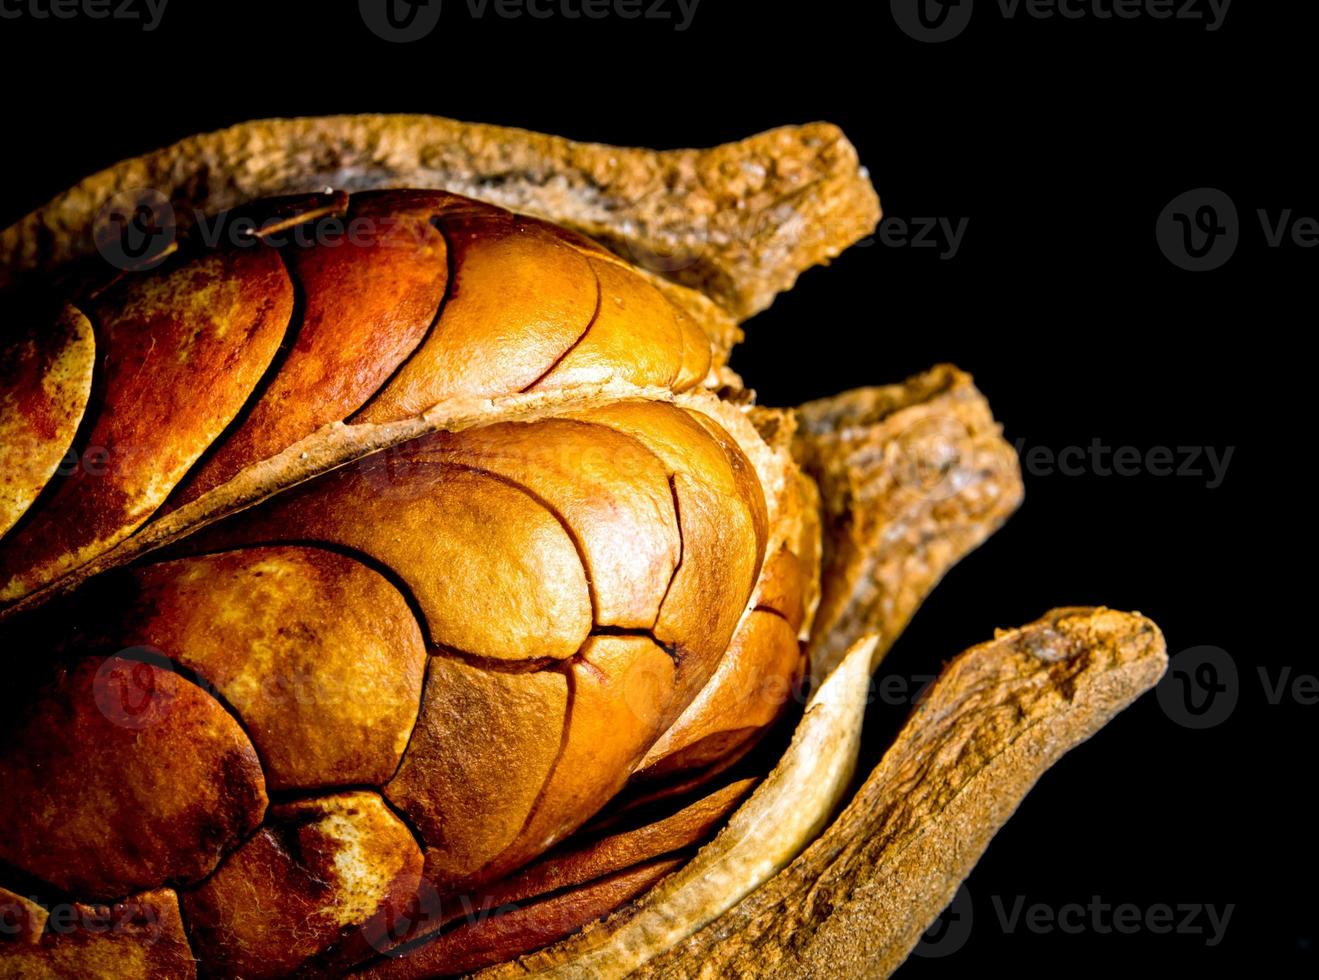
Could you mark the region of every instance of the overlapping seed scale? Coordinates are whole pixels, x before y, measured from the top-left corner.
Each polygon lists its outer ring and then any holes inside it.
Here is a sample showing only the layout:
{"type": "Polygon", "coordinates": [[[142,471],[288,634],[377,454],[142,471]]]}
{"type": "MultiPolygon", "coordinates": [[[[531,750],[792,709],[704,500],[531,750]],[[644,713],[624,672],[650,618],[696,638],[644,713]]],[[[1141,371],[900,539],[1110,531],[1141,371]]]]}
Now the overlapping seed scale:
{"type": "Polygon", "coordinates": [[[299,244],[304,238],[294,239],[280,251],[303,300],[300,322],[274,374],[241,422],[191,478],[179,499],[188,500],[230,479],[250,463],[272,456],[325,424],[347,418],[373,396],[424,339],[443,298],[449,276],[445,237],[431,224],[427,210],[390,209],[388,201],[368,197],[354,203],[344,217],[344,235],[322,244],[299,244]]]}
{"type": "Polygon", "coordinates": [[[272,791],[382,783],[394,773],[411,731],[419,699],[426,656],[422,634],[405,599],[383,576],[350,558],[317,548],[276,547],[248,549],[147,565],[120,575],[103,604],[91,599],[77,626],[78,647],[148,648],[193,674],[239,718],[261,759],[267,786],[272,791]]]}
{"type": "MultiPolygon", "coordinates": [[[[8,693],[21,708],[7,724],[0,756],[0,817],[11,830],[0,844],[0,859],[42,883],[78,896],[108,900],[168,884],[182,885],[191,936],[208,968],[245,975],[276,975],[335,944],[368,942],[371,925],[416,892],[423,857],[411,832],[374,791],[335,792],[336,786],[383,782],[394,773],[415,722],[426,657],[421,631],[403,596],[381,575],[351,558],[312,547],[248,549],[157,563],[109,576],[63,611],[71,638],[53,652],[39,651],[32,687],[8,693]],[[305,795],[267,811],[267,790],[305,795]],[[271,921],[272,908],[283,912],[298,941],[271,921]]],[[[76,956],[66,943],[58,954],[76,956]]]]}
{"type": "MultiPolygon", "coordinates": [[[[709,335],[684,311],[674,306],[629,263],[600,244],[572,231],[551,226],[564,238],[590,258],[601,283],[602,301],[596,325],[604,328],[598,336],[593,329],[583,345],[585,352],[598,364],[604,351],[614,356],[614,363],[624,369],[661,357],[663,353],[654,349],[658,340],[658,325],[674,319],[682,341],[682,354],[678,372],[671,385],[677,393],[693,388],[706,378],[712,363],[712,352],[709,335]]],[[[654,385],[657,373],[636,371],[631,378],[638,384],[654,385]]],[[[578,360],[571,358],[574,369],[586,368],[592,361],[585,358],[578,360]]]]}
{"type": "Polygon", "coordinates": [[[145,276],[130,276],[95,300],[86,311],[96,333],[96,404],[90,406],[85,438],[74,449],[79,458],[32,515],[9,534],[0,547],[0,601],[15,599],[77,567],[123,539],[145,521],[242,408],[282,340],[293,305],[293,289],[275,251],[259,244],[250,248],[209,252],[194,260],[145,276]]]}
{"type": "Polygon", "coordinates": [[[799,558],[784,545],[766,561],[757,586],[756,606],[744,616],[714,673],[675,722],[654,743],[638,767],[640,778],[662,777],[680,770],[696,770],[732,756],[740,747],[747,745],[785,712],[797,693],[794,686],[804,674],[805,661],[798,635],[802,621],[807,574],[799,558]]]}
{"type": "Polygon", "coordinates": [[[240,236],[237,219],[213,224],[222,246],[201,253],[188,247],[159,269],[129,274],[82,306],[89,326],[72,310],[34,344],[11,341],[0,354],[7,394],[0,404],[0,429],[9,435],[3,457],[22,455],[0,484],[0,530],[18,524],[0,543],[0,603],[16,600],[94,558],[137,530],[156,510],[184,504],[334,421],[383,422],[414,415],[450,398],[496,396],[613,380],[683,390],[701,382],[710,367],[710,344],[703,332],[635,270],[554,226],[452,195],[401,191],[300,198],[256,205],[243,216],[262,231],[240,236]],[[49,484],[57,466],[71,448],[74,465],[49,484]]]}
{"type": "Polygon", "coordinates": [[[95,354],[91,325],[81,313],[69,307],[46,329],[33,329],[26,324],[21,331],[6,323],[15,336],[8,346],[0,349],[0,536],[10,529],[30,506],[58,468],[73,441],[90,395],[95,354]]]}
{"type": "Polygon", "coordinates": [[[470,970],[509,959],[574,931],[640,893],[683,862],[688,850],[701,842],[750,792],[757,780],[745,779],[728,783],[674,810],[671,806],[661,807],[643,822],[576,845],[571,841],[480,892],[480,901],[442,905],[417,918],[406,950],[391,950],[385,958],[377,957],[351,976],[409,980],[470,970]]]}
{"type": "Polygon", "coordinates": [[[595,625],[648,630],[654,623],[681,555],[682,543],[666,466],[638,440],[610,429],[575,420],[551,418],[534,424],[499,424],[455,434],[439,434],[416,449],[413,459],[488,473],[524,489],[560,519],[580,551],[592,597],[595,625]]]}
{"type": "Polygon", "coordinates": [[[538,389],[623,380],[642,386],[664,386],[682,392],[699,383],[709,371],[711,360],[710,341],[692,319],[672,305],[655,287],[613,258],[591,255],[587,258],[599,284],[599,305],[589,332],[533,386],[538,389]]]}
{"type": "MultiPolygon", "coordinates": [[[[500,876],[563,838],[613,796],[686,701],[678,679],[700,642],[727,647],[728,637],[678,636],[669,654],[651,631],[673,601],[694,601],[681,587],[683,566],[712,560],[700,577],[711,612],[745,605],[751,582],[702,535],[710,527],[743,524],[750,534],[733,552],[758,553],[755,513],[764,503],[737,480],[742,462],[689,412],[665,403],[643,403],[589,420],[554,418],[429,437],[324,476],[191,538],[180,548],[200,553],[118,572],[76,625],[79,670],[90,671],[98,649],[143,647],[187,672],[118,657],[110,693],[141,701],[148,740],[138,741],[138,720],[107,711],[104,690],[84,683],[74,695],[35,697],[31,724],[9,740],[5,758],[28,791],[10,798],[16,808],[43,801],[51,820],[24,824],[4,859],[41,879],[100,898],[204,876],[261,816],[265,792],[377,783],[422,835],[426,878],[437,886],[500,876]],[[101,836],[107,794],[134,788],[78,757],[80,729],[66,722],[72,712],[98,724],[136,767],[167,757],[190,782],[172,794],[189,797],[214,827],[225,812],[206,792],[234,793],[234,771],[195,765],[209,750],[193,729],[156,726],[158,691],[207,715],[245,754],[254,805],[199,866],[176,867],[169,837],[156,838],[161,853],[143,869],[135,840],[101,836]],[[690,527],[675,508],[678,486],[695,488],[726,513],[690,527]],[[574,622],[553,604],[564,585],[581,623],[559,637],[551,627],[574,622]],[[522,597],[552,612],[507,628],[522,597]],[[432,651],[419,720],[416,709],[427,643],[432,651]],[[89,850],[106,866],[95,880],[85,870],[89,850]],[[612,613],[597,636],[593,606],[612,613]],[[472,616],[473,601],[492,604],[472,616]]],[[[207,880],[284,882],[290,876],[250,841],[207,880]]],[[[170,796],[158,783],[115,803],[124,817],[170,796]]],[[[229,922],[240,887],[209,892],[208,916],[229,922]]]]}
{"type": "Polygon", "coordinates": [[[677,699],[674,662],[651,638],[636,636],[592,636],[572,668],[571,716],[564,732],[557,763],[525,825],[506,853],[498,857],[486,871],[491,878],[519,865],[568,835],[616,794],[671,715],[677,699]]]}
{"type": "Polygon", "coordinates": [[[0,762],[0,821],[7,830],[0,837],[0,860],[80,898],[108,900],[168,883],[197,881],[214,869],[221,857],[260,824],[268,799],[256,751],[238,723],[211,696],[159,662],[117,655],[83,657],[60,667],[34,690],[6,692],[20,708],[7,722],[0,762]]]}
{"type": "Polygon", "coordinates": [[[640,596],[631,621],[615,616],[613,625],[646,624],[644,635],[592,635],[556,673],[502,672],[446,657],[433,662],[417,733],[388,794],[414,821],[427,841],[427,879],[452,884],[496,878],[564,837],[616,793],[648,748],[711,675],[755,580],[754,559],[763,543],[753,515],[764,506],[758,487],[738,482],[741,451],[717,441],[683,409],[660,403],[637,403],[588,417],[507,425],[426,440],[419,457],[444,465],[483,467],[534,488],[575,533],[600,611],[624,608],[619,599],[640,596]],[[641,560],[667,573],[649,594],[634,587],[641,560]],[[708,521],[689,522],[680,505],[682,487],[707,508],[708,521]],[[667,613],[672,603],[705,603],[689,621],[667,613]],[[740,528],[745,537],[710,541],[711,529],[740,528]],[[517,706],[487,734],[485,720],[504,706],[517,706]],[[625,548],[633,563],[607,561],[611,548],[625,548]],[[671,534],[675,522],[680,535],[675,565],[671,534]],[[628,574],[607,578],[610,567],[626,568],[628,574]],[[688,621],[700,626],[682,633],[688,621]]]}
{"type": "Polygon", "coordinates": [[[428,879],[449,882],[488,878],[524,862],[567,834],[616,793],[646,751],[713,673],[751,593],[764,540],[764,499],[741,450],[690,411],[665,403],[635,402],[576,417],[492,425],[459,433],[440,433],[382,452],[293,489],[185,541],[183,548],[204,551],[300,542],[337,548],[385,572],[414,602],[433,652],[419,721],[398,773],[385,790],[426,840],[428,879]]]}
{"type": "Polygon", "coordinates": [[[767,535],[767,517],[764,497],[752,465],[730,437],[703,413],[652,402],[623,401],[586,409],[573,417],[633,437],[657,456],[669,472],[683,545],[682,557],[652,631],[658,642],[675,651],[679,702],[686,704],[707,681],[728,644],[759,573],[767,535]]]}
{"type": "Polygon", "coordinates": [[[422,857],[410,832],[373,791],[353,791],[274,806],[265,826],[246,842],[204,883],[181,898],[194,949],[211,974],[249,978],[286,977],[348,935],[359,947],[358,956],[382,946],[395,917],[402,913],[419,886],[422,857]]]}
{"type": "Polygon", "coordinates": [[[560,520],[526,490],[493,475],[416,458],[410,444],[395,451],[379,453],[275,497],[237,519],[213,527],[184,542],[185,549],[229,548],[280,542],[318,542],[346,550],[388,570],[416,604],[427,627],[428,642],[485,658],[515,661],[569,658],[584,642],[592,627],[591,604],[584,568],[571,535],[560,520]]]}
{"type": "Polygon", "coordinates": [[[792,684],[800,677],[803,661],[797,637],[783,617],[755,609],[744,619],[711,681],[698,694],[685,713],[656,742],[638,767],[646,778],[665,776],[680,770],[695,770],[730,757],[736,750],[750,742],[781,715],[793,696],[792,684]]]}
{"type": "Polygon", "coordinates": [[[734,442],[717,440],[698,414],[663,402],[618,402],[574,417],[491,425],[461,433],[437,433],[370,456],[302,485],[184,541],[185,550],[214,550],[280,542],[320,542],[347,550],[388,570],[417,604],[432,644],[473,657],[502,661],[554,661],[574,656],[595,627],[653,630],[655,640],[672,648],[679,665],[679,689],[699,689],[726,645],[754,584],[764,543],[764,499],[749,463],[734,442]]]}
{"type": "Polygon", "coordinates": [[[387,797],[404,811],[431,849],[427,873],[442,882],[458,881],[480,869],[509,846],[518,835],[555,768],[570,709],[570,678],[560,671],[502,672],[443,656],[432,659],[414,737],[395,778],[386,786],[387,797]]]}
{"type": "Polygon", "coordinates": [[[471,915],[470,920],[396,957],[380,958],[349,974],[364,980],[417,980],[445,976],[466,975],[483,967],[504,962],[548,944],[604,916],[642,895],[685,863],[684,855],[677,855],[636,862],[614,874],[605,875],[523,907],[500,909],[498,914],[471,915]]]}
{"type": "MultiPolygon", "coordinates": [[[[435,885],[490,879],[527,862],[603,806],[715,670],[755,582],[766,540],[765,503],[749,461],[713,420],[665,403],[630,402],[560,418],[431,436],[329,473],[188,539],[169,558],[106,577],[53,672],[10,719],[0,758],[0,820],[16,830],[0,844],[0,859],[57,889],[104,900],[180,884],[193,936],[208,967],[257,976],[307,962],[353,933],[360,944],[415,885],[419,867],[435,885]],[[250,898],[264,889],[298,936],[253,917],[250,898]],[[305,797],[267,810],[267,791],[305,797]],[[349,785],[380,785],[384,793],[335,791],[349,785]]],[[[347,213],[377,220],[365,241],[282,249],[260,241],[124,280],[88,307],[101,374],[90,385],[88,324],[67,313],[60,341],[23,353],[13,388],[34,392],[32,364],[49,364],[44,391],[62,457],[87,403],[86,443],[107,448],[109,468],[63,479],[0,545],[0,576],[8,599],[50,580],[130,533],[182,483],[176,503],[205,491],[327,421],[391,419],[451,396],[610,380],[688,387],[708,370],[709,342],[649,285],[612,258],[545,225],[445,194],[358,195],[347,213]],[[297,294],[298,332],[284,336],[297,294]]],[[[9,495],[18,514],[38,480],[9,495]]]]}

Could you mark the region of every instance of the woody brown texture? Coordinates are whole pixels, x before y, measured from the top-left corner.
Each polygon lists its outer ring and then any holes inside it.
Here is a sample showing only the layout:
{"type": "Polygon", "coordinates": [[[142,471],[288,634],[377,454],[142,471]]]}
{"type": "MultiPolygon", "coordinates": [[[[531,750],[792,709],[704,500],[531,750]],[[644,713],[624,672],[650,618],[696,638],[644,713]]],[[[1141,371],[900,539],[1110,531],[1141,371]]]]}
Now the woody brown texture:
{"type": "Polygon", "coordinates": [[[260,122],[196,138],[95,175],[0,235],[11,292],[0,347],[0,638],[14,665],[0,725],[1,976],[434,976],[483,969],[573,975],[886,972],[896,965],[1040,770],[1157,678],[1163,652],[1152,623],[1110,611],[1064,610],[956,659],[851,804],[829,824],[848,782],[862,718],[855,692],[945,570],[1000,525],[1021,501],[1017,461],[969,377],[952,367],[788,410],[761,408],[725,362],[742,318],[874,226],[878,205],[851,147],[832,126],[791,127],[704,152],[623,150],[418,116],[260,122]],[[179,222],[166,250],[137,269],[108,271],[92,255],[97,210],[147,186],[166,195],[179,222]],[[789,717],[808,672],[818,689],[777,764],[763,736],[789,717]],[[204,243],[192,222],[224,208],[214,242],[204,243]]]}
{"type": "Polygon", "coordinates": [[[837,127],[824,123],[781,128],[712,149],[657,151],[575,142],[556,136],[419,115],[358,115],[302,119],[264,120],[198,136],[94,174],[0,234],[1,286],[36,272],[49,272],[94,249],[94,216],[117,195],[151,190],[169,200],[182,227],[187,228],[198,212],[211,213],[269,195],[317,192],[329,184],[344,190],[422,187],[446,189],[551,220],[589,235],[639,265],[700,291],[740,320],[764,308],[805,269],[833,257],[872,230],[879,217],[878,201],[852,146],[837,127]]]}

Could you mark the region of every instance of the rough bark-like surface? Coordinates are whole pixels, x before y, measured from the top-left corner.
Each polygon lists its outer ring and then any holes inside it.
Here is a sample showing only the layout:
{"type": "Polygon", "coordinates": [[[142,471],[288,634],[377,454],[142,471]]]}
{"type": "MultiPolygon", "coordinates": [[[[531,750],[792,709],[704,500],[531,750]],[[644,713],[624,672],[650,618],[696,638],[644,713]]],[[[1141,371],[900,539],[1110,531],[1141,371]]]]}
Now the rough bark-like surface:
{"type": "Polygon", "coordinates": [[[1101,609],[1056,609],[1034,624],[1004,632],[954,659],[927,693],[888,752],[838,819],[791,866],[724,916],[633,975],[652,978],[779,977],[885,977],[893,972],[952,897],[993,836],[1046,769],[1158,681],[1166,666],[1165,643],[1156,625],[1140,615],[1101,609]]]}
{"type": "Polygon", "coordinates": [[[1022,501],[1023,489],[1018,459],[970,376],[950,365],[941,365],[892,386],[859,389],[801,406],[794,452],[802,466],[819,484],[824,528],[823,590],[810,642],[814,675],[824,677],[859,636],[877,632],[876,662],[885,654],[922,602],[949,569],[1002,525],[1022,501]]]}
{"type": "Polygon", "coordinates": [[[265,196],[319,191],[328,185],[345,190],[412,187],[450,190],[552,220],[596,239],[636,265],[704,293],[739,321],[766,307],[808,267],[828,261],[872,231],[880,216],[879,202],[854,149],[837,127],[824,123],[784,127],[714,148],[659,151],[575,142],[556,136],[422,115],[355,115],[255,121],[192,137],[90,176],[0,234],[0,287],[34,272],[46,273],[94,250],[93,225],[105,203],[152,191],[151,200],[168,200],[181,230],[189,226],[196,212],[211,213],[265,196]]]}

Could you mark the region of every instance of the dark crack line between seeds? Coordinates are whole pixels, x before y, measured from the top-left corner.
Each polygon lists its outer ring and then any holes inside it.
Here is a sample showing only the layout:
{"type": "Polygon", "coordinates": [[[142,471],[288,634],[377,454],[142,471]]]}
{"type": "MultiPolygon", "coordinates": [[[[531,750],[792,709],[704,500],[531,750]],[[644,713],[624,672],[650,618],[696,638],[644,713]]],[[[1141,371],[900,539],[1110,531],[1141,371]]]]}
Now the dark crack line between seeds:
{"type": "MultiPolygon", "coordinates": [[[[307,298],[304,286],[280,249],[272,249],[289,283],[293,296],[289,319],[285,325],[282,337],[267,365],[237,412],[192,464],[155,511],[143,522],[143,526],[180,505],[193,480],[245,424],[284,368],[296,345],[305,323],[307,298]]],[[[259,247],[270,248],[263,243],[259,247]]]]}
{"type": "Polygon", "coordinates": [[[457,290],[457,262],[453,243],[444,226],[442,216],[432,215],[429,221],[444,241],[447,270],[444,292],[428,327],[412,350],[404,356],[387,377],[367,399],[345,419],[347,424],[351,424],[370,408],[383,393],[388,390],[403,371],[426,346],[438,331],[441,320],[457,290]]]}
{"type": "Polygon", "coordinates": [[[544,381],[571,354],[578,349],[595,327],[602,309],[603,297],[603,290],[597,273],[591,263],[585,262],[590,270],[595,284],[596,297],[594,309],[585,327],[581,333],[552,363],[548,368],[529,384],[520,389],[520,393],[528,392],[544,381]]]}
{"type": "MultiPolygon", "coordinates": [[[[66,451],[66,458],[84,460],[92,431],[103,415],[106,401],[106,374],[103,337],[103,328],[89,305],[85,308],[69,303],[71,307],[86,317],[92,330],[93,344],[93,364],[92,379],[82,416],[66,451]]],[[[25,526],[35,520],[47,509],[51,501],[76,473],[84,469],[80,466],[66,474],[54,473],[17,520],[0,538],[0,545],[12,545],[25,526]]]]}

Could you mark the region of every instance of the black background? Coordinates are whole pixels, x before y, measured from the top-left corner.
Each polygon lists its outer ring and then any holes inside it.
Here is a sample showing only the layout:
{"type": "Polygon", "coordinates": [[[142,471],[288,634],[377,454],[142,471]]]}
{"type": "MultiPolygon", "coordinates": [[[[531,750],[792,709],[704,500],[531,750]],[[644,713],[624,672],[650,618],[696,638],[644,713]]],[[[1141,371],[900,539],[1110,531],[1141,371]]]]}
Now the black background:
{"type": "MultiPolygon", "coordinates": [[[[957,976],[981,969],[1038,978],[1168,968],[1215,976],[1253,965],[1269,976],[1314,975],[1313,706],[1289,696],[1272,705],[1260,676],[1315,674],[1313,644],[1293,623],[1309,615],[1312,475],[1308,343],[1315,319],[1313,277],[1319,250],[1267,247],[1255,210],[1319,216],[1314,186],[1313,24],[1299,23],[1296,6],[1237,0],[1216,32],[1199,21],[1005,18],[996,2],[979,0],[966,33],[943,44],[919,44],[896,27],[887,2],[771,4],[702,0],[684,32],[668,21],[473,18],[462,0],[446,0],[439,29],[415,44],[388,44],[365,28],[355,2],[170,2],[155,32],[128,21],[0,19],[0,47],[7,73],[0,224],[7,224],[87,173],[193,133],[256,117],[364,112],[422,112],[521,126],[587,140],[665,147],[719,143],[777,125],[823,119],[840,124],[858,148],[891,218],[969,220],[958,254],[871,242],[812,272],[751,323],[735,364],[768,404],[789,404],[854,386],[895,381],[940,360],[971,370],[1012,440],[1031,446],[1234,447],[1222,485],[1208,488],[1209,477],[1028,474],[1026,504],[1002,532],[955,569],[922,609],[880,672],[913,679],[999,627],[1027,622],[1054,605],[1101,604],[1144,611],[1165,628],[1171,654],[1207,644],[1224,649],[1238,668],[1237,707],[1224,722],[1201,732],[1178,725],[1150,694],[1049,772],[996,839],[968,882],[974,922],[967,944],[943,959],[912,958],[898,976],[957,976]],[[1200,934],[1005,931],[995,909],[1020,897],[1055,909],[1072,902],[1234,906],[1221,945],[1200,934]],[[1241,248],[1222,269],[1196,274],[1174,267],[1155,244],[1155,219],[1177,194],[1206,185],[1228,192],[1241,212],[1241,248]]],[[[867,760],[875,760],[906,710],[878,703],[869,718],[867,760]]]]}

